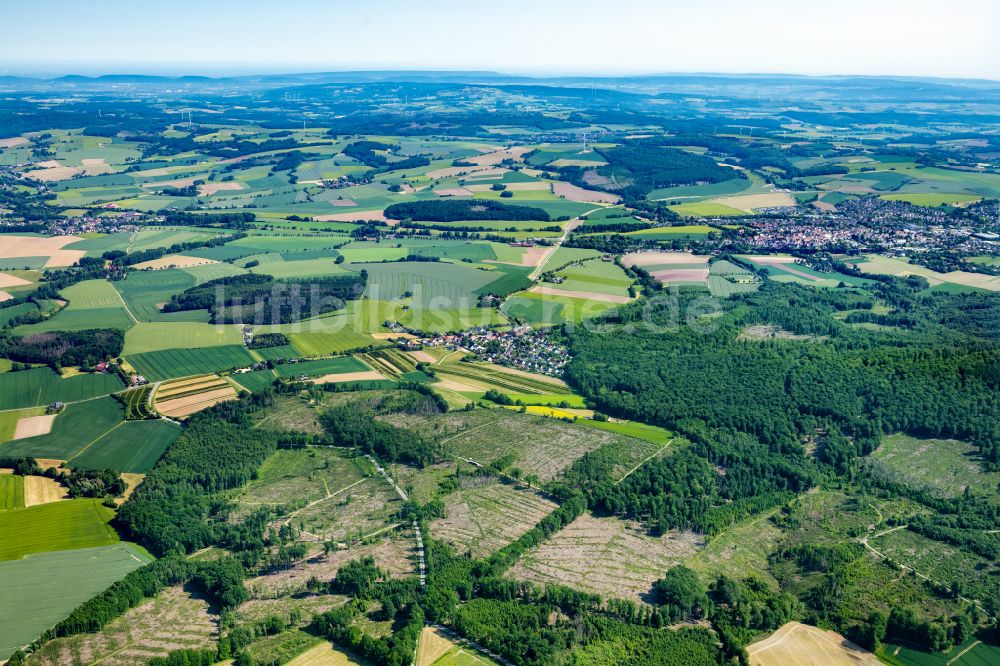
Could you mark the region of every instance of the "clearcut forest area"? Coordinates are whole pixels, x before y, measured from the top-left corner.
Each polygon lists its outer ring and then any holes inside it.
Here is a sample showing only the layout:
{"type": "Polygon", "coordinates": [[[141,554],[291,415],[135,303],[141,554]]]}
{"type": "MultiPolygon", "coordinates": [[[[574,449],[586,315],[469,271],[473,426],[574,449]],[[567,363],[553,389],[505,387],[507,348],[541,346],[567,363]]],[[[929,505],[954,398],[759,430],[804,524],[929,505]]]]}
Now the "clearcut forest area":
{"type": "Polygon", "coordinates": [[[361,73],[213,78],[0,79],[0,590],[0,661],[37,666],[154,664],[506,666],[867,664],[969,666],[1000,662],[1000,200],[1000,87],[985,81],[726,76],[515,80],[500,74],[413,74],[388,80],[361,73]]]}

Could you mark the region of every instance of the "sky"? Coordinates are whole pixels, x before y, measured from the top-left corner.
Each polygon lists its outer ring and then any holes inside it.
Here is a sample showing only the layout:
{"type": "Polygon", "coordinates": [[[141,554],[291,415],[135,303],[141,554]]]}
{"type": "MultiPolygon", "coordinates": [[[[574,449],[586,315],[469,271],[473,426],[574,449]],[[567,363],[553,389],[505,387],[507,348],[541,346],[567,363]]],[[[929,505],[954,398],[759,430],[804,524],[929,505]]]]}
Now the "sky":
{"type": "Polygon", "coordinates": [[[1000,0],[836,0],[830,3],[795,0],[501,0],[497,2],[434,0],[237,0],[0,0],[0,74],[124,73],[203,74],[259,73],[386,69],[488,70],[522,74],[637,74],[691,72],[901,75],[1000,79],[1000,0]]]}

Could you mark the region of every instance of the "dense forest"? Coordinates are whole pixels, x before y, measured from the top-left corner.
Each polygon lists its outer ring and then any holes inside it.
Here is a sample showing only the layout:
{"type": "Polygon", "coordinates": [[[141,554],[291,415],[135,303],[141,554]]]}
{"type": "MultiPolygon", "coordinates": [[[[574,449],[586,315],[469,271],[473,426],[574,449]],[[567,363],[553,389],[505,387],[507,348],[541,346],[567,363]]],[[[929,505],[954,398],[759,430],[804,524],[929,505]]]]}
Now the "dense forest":
{"type": "Polygon", "coordinates": [[[599,151],[609,164],[592,169],[577,167],[566,167],[560,170],[566,179],[580,186],[616,192],[628,199],[644,199],[652,190],[678,185],[687,185],[699,183],[713,183],[744,177],[740,172],[719,165],[711,158],[663,146],[654,141],[637,141],[599,151]]]}
{"type": "Polygon", "coordinates": [[[246,274],[216,279],[189,289],[172,297],[163,307],[163,312],[206,309],[210,311],[213,323],[222,324],[227,323],[270,324],[289,323],[344,308],[346,300],[355,300],[361,296],[367,282],[367,271],[305,280],[275,280],[272,276],[261,274],[246,274]]]}
{"type": "Polygon", "coordinates": [[[387,207],[384,212],[387,218],[401,220],[409,219],[418,221],[443,222],[487,220],[524,221],[550,221],[551,217],[545,210],[535,207],[505,204],[497,201],[461,199],[446,199],[434,201],[419,201],[394,204],[387,207]]]}
{"type": "Polygon", "coordinates": [[[86,329],[88,330],[38,333],[19,337],[0,335],[0,356],[17,362],[47,364],[57,369],[64,366],[78,366],[84,368],[93,368],[97,363],[120,356],[124,346],[124,332],[116,329],[86,329]]]}

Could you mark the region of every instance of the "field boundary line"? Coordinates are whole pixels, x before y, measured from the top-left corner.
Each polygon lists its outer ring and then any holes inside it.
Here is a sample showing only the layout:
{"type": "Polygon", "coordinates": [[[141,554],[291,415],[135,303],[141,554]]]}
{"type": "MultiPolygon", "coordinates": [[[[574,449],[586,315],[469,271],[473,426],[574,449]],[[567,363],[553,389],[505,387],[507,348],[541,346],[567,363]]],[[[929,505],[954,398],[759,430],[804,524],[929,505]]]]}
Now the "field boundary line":
{"type": "Polygon", "coordinates": [[[327,488],[328,495],[303,506],[289,514],[282,524],[285,525],[291,522],[297,514],[304,510],[312,507],[333,498],[341,493],[370,479],[372,477],[365,477],[351,484],[332,493],[331,494],[327,488]]]}
{"type": "Polygon", "coordinates": [[[117,423],[113,426],[88,443],[71,457],[67,458],[64,464],[68,463],[78,458],[82,454],[90,448],[97,442],[128,421],[122,420],[117,423]]]}
{"type": "MultiPolygon", "coordinates": [[[[873,535],[864,537],[858,540],[863,546],[878,557],[896,564],[906,571],[910,572],[914,575],[928,582],[945,587],[942,583],[918,571],[914,568],[879,551],[869,544],[869,539],[873,538],[877,538],[898,530],[908,528],[908,525],[900,525],[873,535]]],[[[956,595],[956,597],[966,602],[974,605],[988,617],[994,620],[996,619],[985,609],[979,600],[973,599],[960,595],[956,595]]]]}
{"type": "Polygon", "coordinates": [[[977,640],[971,644],[957,655],[951,659],[946,662],[946,666],[949,666],[963,657],[967,653],[983,642],[979,640],[977,640]]]}
{"type": "Polygon", "coordinates": [[[439,443],[444,444],[458,438],[459,437],[490,425],[492,425],[501,420],[501,416],[486,423],[481,424],[472,428],[467,429],[439,441],[439,443]]]}
{"type": "Polygon", "coordinates": [[[133,313],[131,311],[121,294],[112,281],[112,287],[119,299],[127,313],[132,320],[134,324],[140,323],[133,313]]]}

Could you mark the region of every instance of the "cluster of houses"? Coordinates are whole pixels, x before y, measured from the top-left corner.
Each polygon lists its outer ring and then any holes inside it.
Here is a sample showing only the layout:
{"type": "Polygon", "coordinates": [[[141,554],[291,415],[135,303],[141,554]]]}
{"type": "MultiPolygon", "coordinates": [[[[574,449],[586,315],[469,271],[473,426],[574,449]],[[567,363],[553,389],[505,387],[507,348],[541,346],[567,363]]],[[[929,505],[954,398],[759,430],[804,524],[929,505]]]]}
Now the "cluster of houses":
{"type": "Polygon", "coordinates": [[[505,366],[556,377],[561,377],[570,358],[567,349],[553,341],[550,336],[529,326],[520,326],[507,331],[501,331],[480,327],[456,334],[446,334],[404,342],[407,347],[418,348],[425,346],[443,346],[450,349],[464,349],[482,360],[505,366]]]}
{"type": "Polygon", "coordinates": [[[835,211],[819,211],[806,214],[771,215],[741,219],[741,228],[722,241],[722,247],[768,251],[810,250],[819,251],[873,251],[895,253],[950,249],[975,254],[997,252],[996,238],[978,228],[980,224],[950,215],[946,210],[917,206],[902,201],[886,201],[873,196],[842,202],[835,211]]]}

